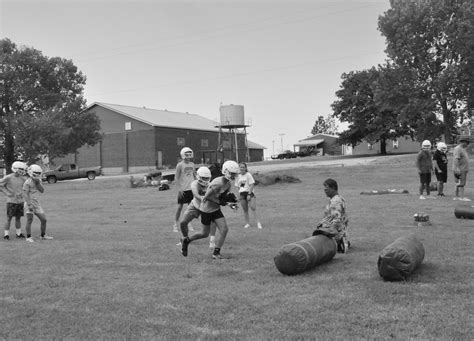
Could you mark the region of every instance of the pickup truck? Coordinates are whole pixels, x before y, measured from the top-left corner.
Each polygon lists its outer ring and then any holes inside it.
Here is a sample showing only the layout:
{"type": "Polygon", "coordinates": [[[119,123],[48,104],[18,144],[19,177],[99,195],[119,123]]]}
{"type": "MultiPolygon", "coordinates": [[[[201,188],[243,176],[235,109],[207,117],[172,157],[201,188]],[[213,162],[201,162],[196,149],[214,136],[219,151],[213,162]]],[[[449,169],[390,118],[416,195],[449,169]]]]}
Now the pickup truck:
{"type": "Polygon", "coordinates": [[[43,172],[43,180],[51,184],[55,183],[59,180],[65,180],[82,178],[86,178],[90,180],[94,180],[96,176],[101,174],[101,167],[99,166],[93,167],[79,168],[74,164],[62,164],[51,170],[43,172]]]}

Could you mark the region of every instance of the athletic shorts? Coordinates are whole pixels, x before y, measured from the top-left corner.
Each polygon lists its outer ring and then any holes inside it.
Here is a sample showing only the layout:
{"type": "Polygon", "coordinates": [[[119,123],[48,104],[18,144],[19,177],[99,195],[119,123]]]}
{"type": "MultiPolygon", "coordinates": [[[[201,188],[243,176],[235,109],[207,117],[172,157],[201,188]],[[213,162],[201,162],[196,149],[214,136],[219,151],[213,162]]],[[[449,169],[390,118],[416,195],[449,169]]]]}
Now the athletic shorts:
{"type": "Polygon", "coordinates": [[[32,199],[31,203],[33,207],[33,208],[31,211],[28,207],[27,203],[25,201],[24,206],[24,213],[27,214],[44,214],[44,210],[43,209],[38,201],[33,201],[32,199]]]}
{"type": "Polygon", "coordinates": [[[422,173],[420,174],[419,175],[420,179],[420,183],[424,184],[425,183],[429,184],[431,181],[431,173],[422,173]]]}
{"type": "Polygon", "coordinates": [[[458,187],[463,187],[466,185],[467,173],[468,172],[463,172],[459,173],[454,173],[455,182],[458,187]]]}
{"type": "Polygon", "coordinates": [[[436,178],[438,182],[446,183],[447,181],[447,171],[440,173],[436,171],[435,172],[436,178]]]}
{"type": "Polygon", "coordinates": [[[201,223],[204,225],[209,226],[211,223],[212,222],[220,218],[224,218],[224,216],[221,210],[219,209],[216,211],[208,213],[202,212],[201,213],[201,223]]]}
{"type": "Polygon", "coordinates": [[[24,203],[7,203],[7,218],[20,217],[24,216],[24,203]]]}
{"type": "Polygon", "coordinates": [[[193,194],[191,190],[187,191],[183,191],[182,194],[183,195],[178,194],[177,203],[180,204],[189,204],[193,199],[193,194]]]}
{"type": "Polygon", "coordinates": [[[192,202],[191,202],[187,208],[183,216],[183,220],[185,220],[185,218],[191,218],[190,220],[197,218],[201,215],[201,211],[197,208],[196,208],[192,202]]]}

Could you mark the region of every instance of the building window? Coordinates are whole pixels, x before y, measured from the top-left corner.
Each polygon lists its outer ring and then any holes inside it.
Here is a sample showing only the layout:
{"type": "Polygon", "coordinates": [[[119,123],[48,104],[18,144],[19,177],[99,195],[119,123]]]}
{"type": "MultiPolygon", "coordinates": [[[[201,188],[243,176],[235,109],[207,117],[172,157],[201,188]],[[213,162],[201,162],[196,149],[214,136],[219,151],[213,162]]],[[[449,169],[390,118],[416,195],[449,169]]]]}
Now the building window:
{"type": "Polygon", "coordinates": [[[397,140],[393,140],[393,147],[394,149],[398,149],[399,147],[399,141],[397,140]]]}
{"type": "Polygon", "coordinates": [[[208,147],[209,145],[208,139],[201,139],[201,147],[208,147]]]}
{"type": "Polygon", "coordinates": [[[222,144],[224,149],[231,149],[232,146],[231,141],[227,140],[224,140],[222,144]]]}
{"type": "Polygon", "coordinates": [[[368,150],[373,150],[373,144],[369,143],[368,144],[368,150]]]}
{"type": "Polygon", "coordinates": [[[132,123],[130,122],[125,122],[125,130],[128,131],[132,130],[132,123]]]}
{"type": "Polygon", "coordinates": [[[177,139],[177,145],[180,146],[185,146],[185,138],[179,137],[177,139]]]}

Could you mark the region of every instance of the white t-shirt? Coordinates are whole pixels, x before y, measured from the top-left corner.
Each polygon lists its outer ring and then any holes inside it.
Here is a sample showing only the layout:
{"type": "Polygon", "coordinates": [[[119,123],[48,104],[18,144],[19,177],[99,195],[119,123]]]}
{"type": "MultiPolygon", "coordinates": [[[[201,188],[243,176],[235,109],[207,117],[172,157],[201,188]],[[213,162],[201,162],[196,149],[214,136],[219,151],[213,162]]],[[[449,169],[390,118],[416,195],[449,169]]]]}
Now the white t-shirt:
{"type": "Polygon", "coordinates": [[[239,193],[242,192],[249,192],[250,190],[250,185],[254,184],[255,182],[254,178],[250,172],[246,172],[245,174],[239,174],[235,182],[235,186],[239,188],[239,193]]]}

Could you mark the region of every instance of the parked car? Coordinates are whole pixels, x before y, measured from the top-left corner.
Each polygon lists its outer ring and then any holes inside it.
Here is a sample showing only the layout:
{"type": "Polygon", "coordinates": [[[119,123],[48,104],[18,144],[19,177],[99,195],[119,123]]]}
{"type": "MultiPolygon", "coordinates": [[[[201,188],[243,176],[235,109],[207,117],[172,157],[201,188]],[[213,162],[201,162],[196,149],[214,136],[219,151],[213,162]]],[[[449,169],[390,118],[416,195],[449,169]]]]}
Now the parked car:
{"type": "Polygon", "coordinates": [[[55,168],[55,169],[43,172],[43,180],[51,184],[55,183],[59,180],[65,180],[82,178],[86,178],[90,180],[94,180],[96,176],[101,174],[101,167],[99,166],[93,167],[79,168],[74,164],[61,164],[55,168]]]}
{"type": "Polygon", "coordinates": [[[290,150],[286,150],[281,153],[274,155],[271,156],[272,159],[286,159],[295,158],[297,157],[297,153],[290,150]]]}

